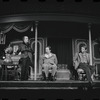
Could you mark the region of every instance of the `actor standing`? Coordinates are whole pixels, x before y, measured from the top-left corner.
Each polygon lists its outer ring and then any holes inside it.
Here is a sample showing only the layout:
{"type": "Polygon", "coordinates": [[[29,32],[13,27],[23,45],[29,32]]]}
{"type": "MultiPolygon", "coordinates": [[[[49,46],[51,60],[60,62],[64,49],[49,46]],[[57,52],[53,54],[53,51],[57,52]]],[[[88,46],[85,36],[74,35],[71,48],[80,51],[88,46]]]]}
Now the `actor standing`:
{"type": "Polygon", "coordinates": [[[32,57],[33,59],[32,52],[30,45],[28,36],[24,36],[23,39],[23,43],[19,46],[19,50],[21,53],[20,66],[21,64],[21,80],[28,80],[29,70],[29,66],[33,66],[33,61],[32,57]]]}

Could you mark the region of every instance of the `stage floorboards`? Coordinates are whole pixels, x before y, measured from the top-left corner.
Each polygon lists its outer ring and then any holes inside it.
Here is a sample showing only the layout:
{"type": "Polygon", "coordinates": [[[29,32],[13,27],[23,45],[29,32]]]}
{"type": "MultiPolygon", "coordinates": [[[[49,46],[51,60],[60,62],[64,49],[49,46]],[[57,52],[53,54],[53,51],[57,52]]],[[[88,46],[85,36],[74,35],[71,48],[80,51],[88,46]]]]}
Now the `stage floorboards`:
{"type": "Polygon", "coordinates": [[[30,80],[32,81],[0,81],[0,100],[2,100],[2,98],[7,98],[7,100],[20,100],[24,98],[26,100],[100,100],[100,81],[97,80],[93,82],[96,83],[92,86],[87,82],[89,81],[76,81],[72,80],[60,81],[34,81],[30,80]]]}
{"type": "Polygon", "coordinates": [[[84,88],[82,87],[87,87],[87,88],[92,86],[94,88],[92,89],[99,88],[100,88],[100,80],[98,81],[99,80],[95,80],[93,83],[95,84],[91,85],[87,82],[89,81],[78,81],[70,80],[56,81],[36,81],[32,80],[34,81],[30,80],[32,81],[0,81],[0,89],[78,89],[79,87],[84,88]]]}

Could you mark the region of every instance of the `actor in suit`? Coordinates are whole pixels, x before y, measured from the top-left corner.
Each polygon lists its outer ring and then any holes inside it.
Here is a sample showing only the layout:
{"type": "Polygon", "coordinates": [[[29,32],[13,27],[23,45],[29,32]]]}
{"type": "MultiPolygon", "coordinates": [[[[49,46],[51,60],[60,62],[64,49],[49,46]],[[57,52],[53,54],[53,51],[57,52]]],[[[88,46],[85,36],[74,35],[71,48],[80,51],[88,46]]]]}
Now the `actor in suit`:
{"type": "Polygon", "coordinates": [[[77,70],[79,68],[83,69],[86,73],[87,78],[90,83],[92,83],[93,79],[93,77],[92,76],[95,70],[95,67],[90,65],[89,62],[90,64],[90,57],[88,52],[87,54],[87,47],[86,46],[82,46],[81,48],[81,52],[80,53],[76,53],[75,57],[74,58],[75,69],[77,70]]]}
{"type": "Polygon", "coordinates": [[[29,66],[33,66],[33,60],[32,51],[30,45],[28,36],[24,36],[23,38],[23,42],[24,43],[20,44],[18,52],[19,50],[21,53],[21,58],[19,62],[20,62],[21,68],[21,80],[28,80],[29,70],[29,66]]]}
{"type": "Polygon", "coordinates": [[[42,72],[45,74],[44,79],[45,80],[54,80],[55,75],[57,70],[57,59],[56,54],[52,53],[51,52],[51,47],[49,46],[48,45],[45,49],[46,53],[45,54],[41,56],[40,60],[40,64],[42,68],[42,72]],[[49,77],[49,74],[51,74],[51,77],[49,77]]]}

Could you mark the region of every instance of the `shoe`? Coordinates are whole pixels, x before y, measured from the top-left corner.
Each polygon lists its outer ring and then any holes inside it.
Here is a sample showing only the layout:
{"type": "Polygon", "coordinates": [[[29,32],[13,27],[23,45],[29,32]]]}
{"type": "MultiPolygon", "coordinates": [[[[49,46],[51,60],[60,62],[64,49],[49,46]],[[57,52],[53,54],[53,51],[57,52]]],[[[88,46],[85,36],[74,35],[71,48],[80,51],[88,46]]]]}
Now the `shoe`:
{"type": "Polygon", "coordinates": [[[94,86],[95,84],[97,84],[92,81],[91,85],[94,86]]]}
{"type": "Polygon", "coordinates": [[[49,79],[50,78],[46,77],[46,81],[49,81],[49,79]]]}
{"type": "Polygon", "coordinates": [[[48,75],[48,80],[51,81],[52,80],[52,76],[50,72],[48,75]]]}
{"type": "Polygon", "coordinates": [[[52,76],[52,81],[56,81],[56,77],[54,76],[52,76]]]}
{"type": "Polygon", "coordinates": [[[93,86],[96,84],[92,81],[89,81],[89,83],[92,87],[93,86]]]}
{"type": "Polygon", "coordinates": [[[42,81],[46,81],[46,77],[44,72],[42,72],[42,81]]]}

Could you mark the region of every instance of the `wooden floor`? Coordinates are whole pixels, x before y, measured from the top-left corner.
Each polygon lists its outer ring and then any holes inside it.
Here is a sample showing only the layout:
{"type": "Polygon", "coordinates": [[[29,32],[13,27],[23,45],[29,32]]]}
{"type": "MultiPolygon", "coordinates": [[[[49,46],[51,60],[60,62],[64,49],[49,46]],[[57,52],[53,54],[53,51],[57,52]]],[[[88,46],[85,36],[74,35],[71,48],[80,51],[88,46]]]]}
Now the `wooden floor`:
{"type": "Polygon", "coordinates": [[[0,81],[0,100],[100,100],[100,81],[96,80],[93,82],[96,83],[92,86],[87,82],[89,81],[76,81],[72,80],[60,81],[34,81],[30,80],[32,81],[0,81]]]}
{"type": "Polygon", "coordinates": [[[90,82],[86,81],[79,81],[69,80],[55,81],[36,81],[32,80],[30,81],[0,81],[0,89],[77,89],[81,87],[81,88],[88,87],[86,88],[91,87],[94,89],[97,88],[100,88],[100,80],[95,80],[92,85],[88,83],[90,82]]]}

